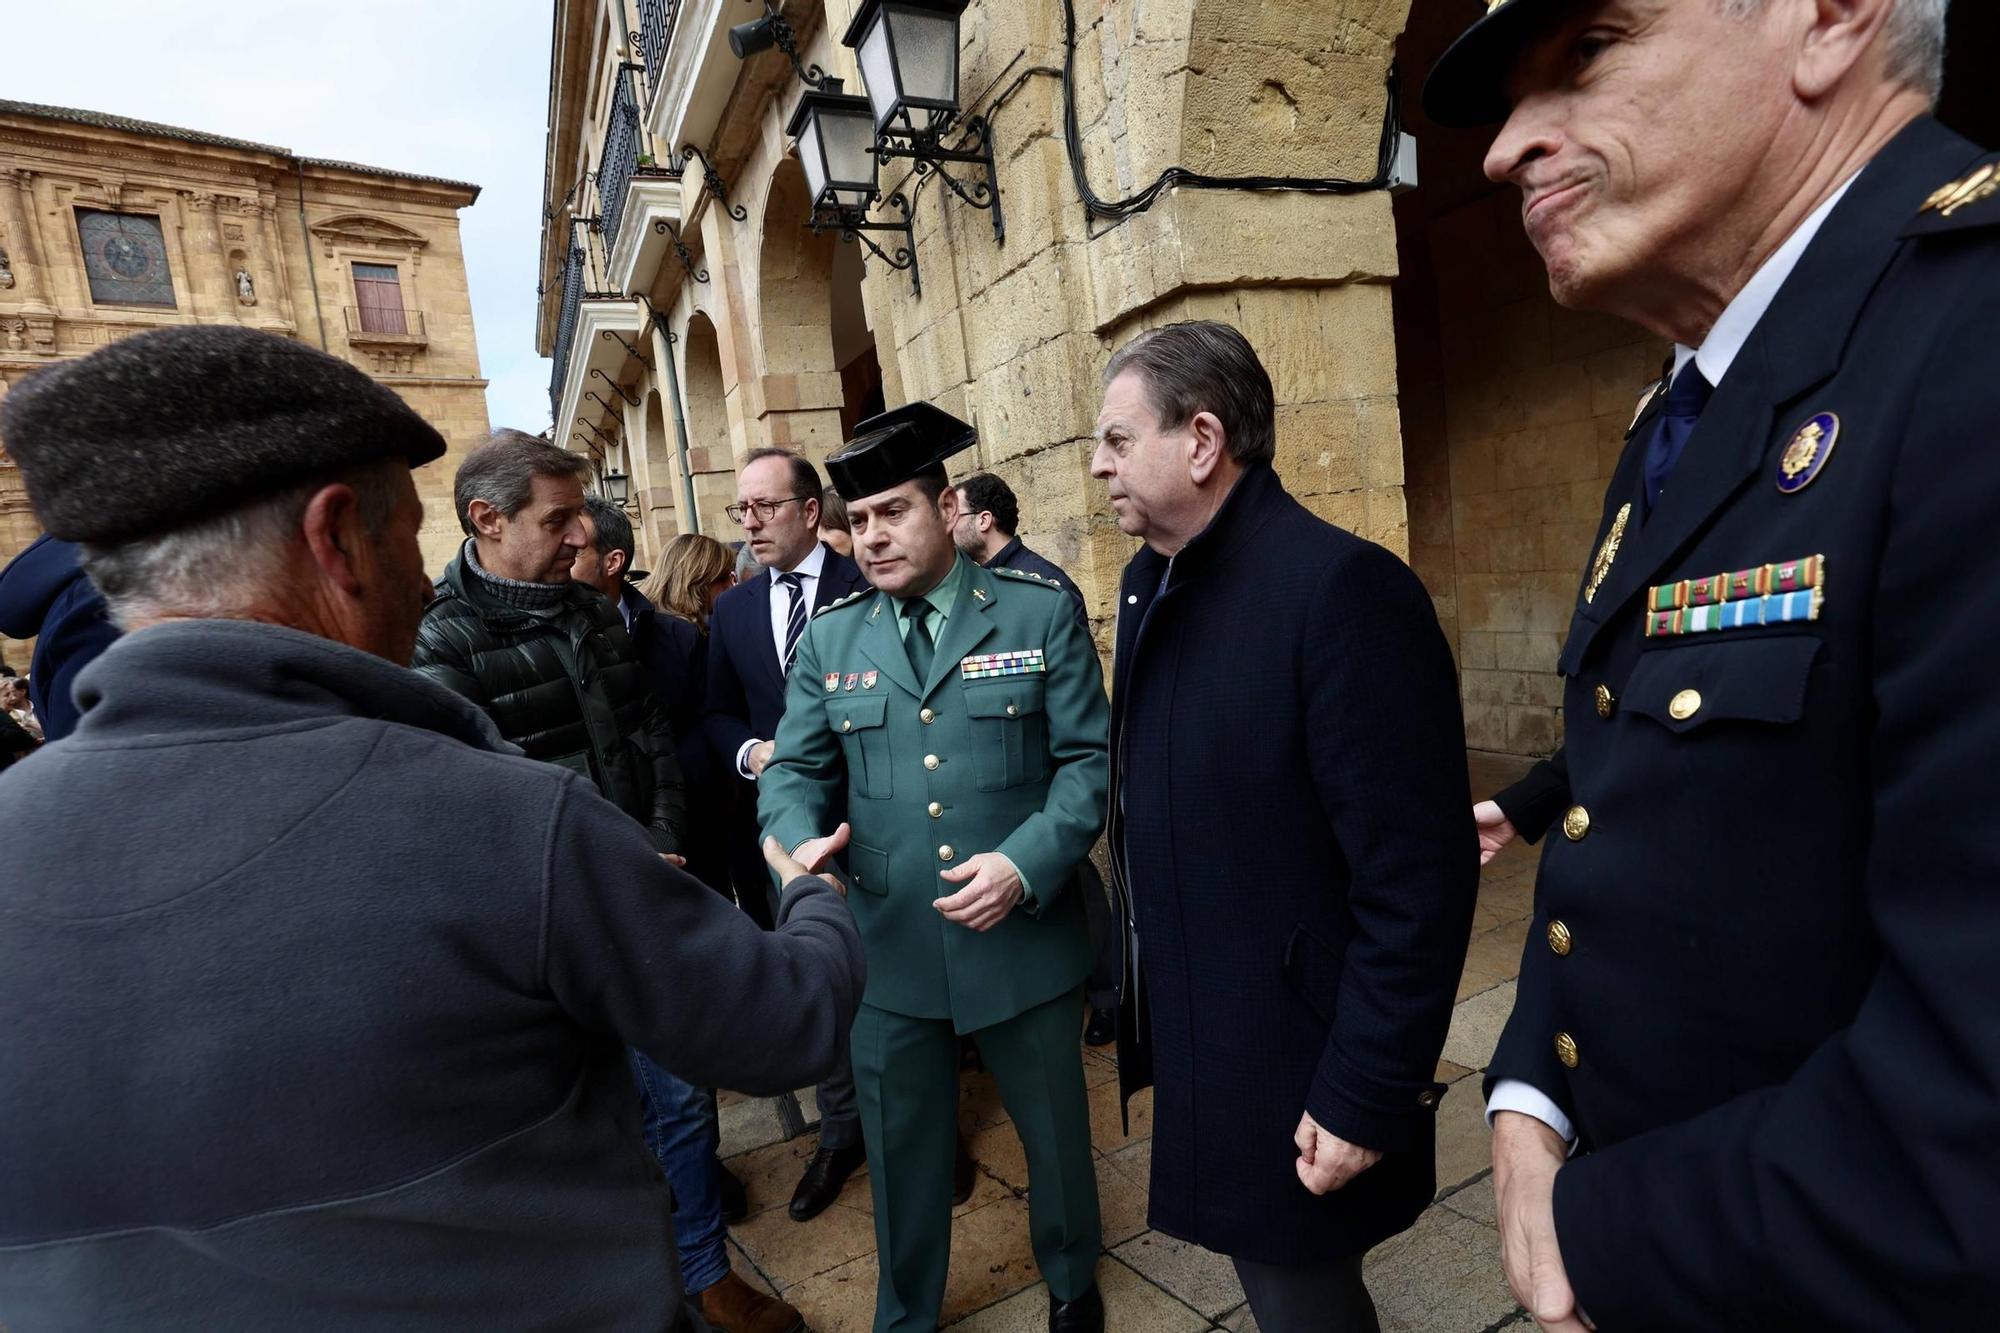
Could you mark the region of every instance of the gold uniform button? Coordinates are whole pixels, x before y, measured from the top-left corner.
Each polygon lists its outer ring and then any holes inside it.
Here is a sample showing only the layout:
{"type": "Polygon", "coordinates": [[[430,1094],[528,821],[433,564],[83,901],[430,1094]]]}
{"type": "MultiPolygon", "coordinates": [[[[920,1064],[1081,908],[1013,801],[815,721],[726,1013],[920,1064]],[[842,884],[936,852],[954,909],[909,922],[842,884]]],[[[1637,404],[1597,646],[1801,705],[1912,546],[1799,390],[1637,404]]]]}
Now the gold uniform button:
{"type": "Polygon", "coordinates": [[[1616,702],[1615,696],[1607,685],[1600,683],[1594,689],[1594,704],[1597,715],[1602,719],[1609,719],[1615,710],[1616,702]]]}
{"type": "Polygon", "coordinates": [[[1574,1069],[1578,1067],[1580,1060],[1578,1047],[1573,1037],[1566,1032],[1559,1032],[1554,1039],[1554,1047],[1559,1060],[1567,1068],[1574,1069]]]}
{"type": "Polygon", "coordinates": [[[928,770],[935,770],[939,767],[940,761],[938,757],[934,754],[926,754],[923,759],[923,765],[928,770]]]}
{"type": "Polygon", "coordinates": [[[1694,716],[1699,710],[1703,702],[1701,694],[1693,689],[1686,689],[1677,693],[1670,702],[1668,711],[1674,720],[1684,721],[1694,716]]]}
{"type": "Polygon", "coordinates": [[[919,717],[921,722],[927,725],[933,723],[936,715],[930,708],[927,707],[920,710],[919,717]]]}
{"type": "Polygon", "coordinates": [[[1005,711],[1007,716],[1012,717],[1018,716],[1018,709],[1016,705],[1008,704],[1005,711]]]}
{"type": "Polygon", "coordinates": [[[927,808],[929,815],[933,818],[940,818],[943,812],[943,808],[941,804],[937,802],[931,802],[927,808]]]}
{"type": "Polygon", "coordinates": [[[938,850],[938,856],[941,861],[945,862],[949,862],[953,860],[955,856],[954,849],[949,845],[943,845],[938,850]]]}
{"type": "Polygon", "coordinates": [[[1558,956],[1569,956],[1573,946],[1573,938],[1569,927],[1562,920],[1552,920],[1547,929],[1547,941],[1552,952],[1558,956]]]}
{"type": "Polygon", "coordinates": [[[841,725],[842,732],[851,732],[853,728],[853,724],[851,719],[844,719],[841,725]]]}
{"type": "Polygon", "coordinates": [[[1580,805],[1573,805],[1565,814],[1563,821],[1563,830],[1566,837],[1573,842],[1580,842],[1590,830],[1591,818],[1586,808],[1580,805]]]}

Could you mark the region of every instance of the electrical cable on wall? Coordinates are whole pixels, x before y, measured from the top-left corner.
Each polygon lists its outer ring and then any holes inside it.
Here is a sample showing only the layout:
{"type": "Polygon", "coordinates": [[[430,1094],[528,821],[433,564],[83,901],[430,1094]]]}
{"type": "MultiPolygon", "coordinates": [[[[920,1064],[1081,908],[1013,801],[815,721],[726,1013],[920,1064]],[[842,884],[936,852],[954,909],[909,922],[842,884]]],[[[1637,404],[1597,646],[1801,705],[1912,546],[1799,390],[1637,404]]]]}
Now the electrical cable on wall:
{"type": "Polygon", "coordinates": [[[1121,221],[1149,209],[1166,190],[1178,188],[1349,194],[1385,189],[1391,184],[1401,136],[1397,69],[1392,61],[1386,80],[1386,105],[1375,176],[1367,180],[1280,176],[1213,176],[1176,166],[1167,168],[1148,186],[1123,200],[1107,201],[1095,193],[1088,180],[1082,147],[1075,92],[1076,25],[1074,0],[1063,0],[1065,31],[1065,54],[1062,74],[1065,139],[1073,180],[1089,216],[1121,221]]]}

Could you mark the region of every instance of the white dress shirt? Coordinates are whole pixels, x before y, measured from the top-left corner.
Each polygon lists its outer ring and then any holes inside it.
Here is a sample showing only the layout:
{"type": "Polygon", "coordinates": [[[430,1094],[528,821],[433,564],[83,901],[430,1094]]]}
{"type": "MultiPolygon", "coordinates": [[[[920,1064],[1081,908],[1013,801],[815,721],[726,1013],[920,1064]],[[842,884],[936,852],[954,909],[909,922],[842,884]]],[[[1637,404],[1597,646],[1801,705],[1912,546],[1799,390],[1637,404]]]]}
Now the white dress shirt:
{"type": "MultiPolygon", "coordinates": [[[[823,569],[828,549],[823,543],[815,542],[809,554],[792,571],[766,570],[771,586],[769,592],[769,610],[775,656],[782,669],[784,665],[785,646],[790,610],[790,593],[778,580],[786,572],[799,575],[801,586],[801,598],[809,618],[812,611],[817,584],[823,569]]],[[[748,756],[755,746],[770,738],[750,740],[740,747],[735,760],[739,775],[748,780],[755,780],[748,766],[748,756]]]]}
{"type": "MultiPolygon", "coordinates": [[[[1854,182],[1856,172],[1815,209],[1759,269],[1721,314],[1698,349],[1676,344],[1672,374],[1677,376],[1690,359],[1695,361],[1705,381],[1719,389],[1725,375],[1830,214],[1854,182]]],[[[1550,1096],[1521,1079],[1503,1079],[1496,1082],[1487,1104],[1488,1124],[1499,1110],[1522,1112],[1544,1122],[1574,1147],[1577,1139],[1573,1124],[1550,1096]]]]}

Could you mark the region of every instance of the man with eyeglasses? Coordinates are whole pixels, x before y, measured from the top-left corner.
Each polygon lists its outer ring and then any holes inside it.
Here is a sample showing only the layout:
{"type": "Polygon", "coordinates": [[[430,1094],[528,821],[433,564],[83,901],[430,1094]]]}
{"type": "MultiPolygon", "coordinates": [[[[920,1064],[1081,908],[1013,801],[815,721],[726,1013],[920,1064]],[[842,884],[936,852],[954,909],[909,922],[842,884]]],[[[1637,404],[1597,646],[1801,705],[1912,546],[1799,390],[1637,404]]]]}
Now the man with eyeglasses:
{"type": "MultiPolygon", "coordinates": [[[[747,548],[764,576],[749,578],[717,599],[711,623],[704,728],[717,754],[747,783],[756,784],[773,753],[773,739],[784,711],[786,677],[806,622],[816,610],[868,586],[854,560],[836,553],[819,540],[821,478],[812,463],[790,449],[767,447],[750,451],[738,476],[737,501],[724,512],[744,530],[747,548]]],[[[795,1221],[811,1220],[834,1201],[848,1177],[865,1159],[851,1073],[845,1057],[816,1092],[821,1121],[819,1145],[796,1190],[788,1211],[795,1221]]],[[[740,791],[741,828],[731,828],[730,871],[744,910],[769,925],[771,884],[754,829],[755,788],[740,791]]]]}

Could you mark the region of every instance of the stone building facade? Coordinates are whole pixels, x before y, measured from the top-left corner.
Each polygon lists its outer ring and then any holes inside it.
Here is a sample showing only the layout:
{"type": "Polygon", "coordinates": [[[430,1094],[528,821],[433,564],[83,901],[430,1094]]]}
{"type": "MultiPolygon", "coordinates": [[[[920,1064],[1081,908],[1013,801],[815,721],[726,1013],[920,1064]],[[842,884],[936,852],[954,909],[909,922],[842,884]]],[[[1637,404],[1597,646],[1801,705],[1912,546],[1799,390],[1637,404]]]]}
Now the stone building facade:
{"type": "MultiPolygon", "coordinates": [[[[0,101],[0,394],[32,370],[143,330],[167,325],[235,323],[303,340],[347,359],[397,391],[447,438],[452,453],[416,474],[427,511],[422,543],[428,564],[441,567],[458,543],[449,492],[457,458],[488,428],[457,214],[476,200],[478,186],[348,163],[299,157],[288,149],[87,111],[0,101]]],[[[0,452],[0,562],[12,557],[39,533],[17,472],[0,452]]]]}
{"type": "MultiPolygon", "coordinates": [[[[808,230],[806,178],[786,129],[815,66],[863,90],[854,51],[841,44],[860,0],[771,0],[793,38],[797,67],[780,46],[737,59],[727,31],[766,12],[740,0],[559,0],[555,15],[539,342],[551,357],[554,439],[627,477],[649,551],[682,530],[735,537],[723,514],[736,461],[758,444],[788,444],[819,459],[877,406],[925,398],[975,422],[981,443],[958,467],[995,470],[1021,495],[1024,535],[1080,581],[1107,649],[1118,573],[1132,551],[1088,466],[1102,367],[1112,349],[1141,329],[1184,317],[1222,317],[1243,328],[1272,372],[1278,400],[1279,472],[1308,507],[1406,557],[1426,583],[1460,663],[1469,746],[1518,754],[1544,754],[1561,740],[1557,652],[1625,426],[1667,349],[1630,325],[1556,308],[1519,224],[1517,197],[1481,174],[1488,135],[1430,127],[1417,108],[1420,80],[1449,39],[1482,10],[1472,0],[972,0],[959,27],[960,107],[990,120],[1006,233],[997,241],[990,216],[899,162],[883,167],[881,193],[908,195],[920,282],[852,242],[808,230]],[[1368,181],[1376,175],[1391,85],[1421,166],[1413,191],[1171,188],[1118,218],[1091,215],[1083,192],[1112,201],[1142,193],[1165,172],[1368,181]]],[[[868,234],[894,256],[892,234],[868,234]]]]}

